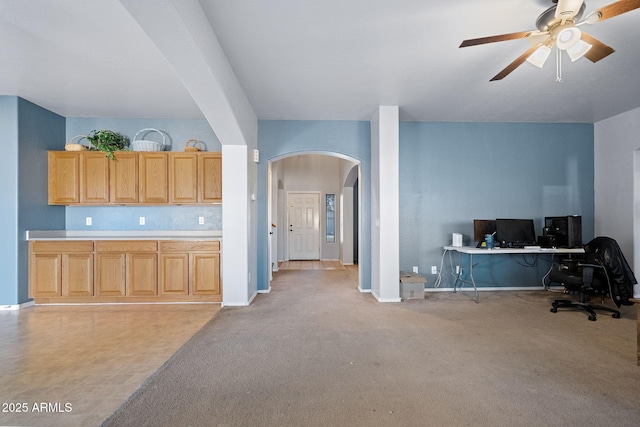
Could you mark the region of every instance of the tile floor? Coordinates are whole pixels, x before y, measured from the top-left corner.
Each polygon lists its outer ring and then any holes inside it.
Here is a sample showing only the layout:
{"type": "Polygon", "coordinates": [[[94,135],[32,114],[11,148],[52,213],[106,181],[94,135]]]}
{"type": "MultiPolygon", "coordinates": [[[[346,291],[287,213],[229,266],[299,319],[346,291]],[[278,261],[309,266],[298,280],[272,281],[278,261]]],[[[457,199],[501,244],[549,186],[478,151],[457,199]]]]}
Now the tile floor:
{"type": "Polygon", "coordinates": [[[0,311],[0,426],[97,426],[120,406],[131,394],[185,342],[219,311],[220,304],[138,304],[124,305],[35,306],[15,311],[0,311]]]}

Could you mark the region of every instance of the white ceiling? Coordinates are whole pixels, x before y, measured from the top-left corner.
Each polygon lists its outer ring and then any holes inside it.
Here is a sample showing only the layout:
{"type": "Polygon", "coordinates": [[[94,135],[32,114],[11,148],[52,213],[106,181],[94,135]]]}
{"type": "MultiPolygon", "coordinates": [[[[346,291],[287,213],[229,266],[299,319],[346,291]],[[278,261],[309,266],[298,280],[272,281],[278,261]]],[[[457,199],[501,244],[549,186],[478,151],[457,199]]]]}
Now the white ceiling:
{"type": "MultiPolygon", "coordinates": [[[[534,29],[537,16],[553,3],[549,0],[277,0],[203,0],[199,1],[258,119],[328,120],[369,120],[378,105],[400,105],[401,120],[438,121],[595,122],[640,106],[640,9],[581,29],[616,49],[615,53],[595,64],[584,58],[572,64],[566,56],[562,64],[564,83],[556,83],[555,54],[541,70],[526,62],[503,80],[489,83],[490,79],[529,47],[528,40],[516,40],[458,49],[460,42],[465,39],[534,29]]],[[[3,0],[0,4],[0,95],[17,95],[66,117],[202,117],[202,113],[171,66],[118,0],[3,0]]],[[[614,0],[587,0],[587,13],[608,4],[614,0]]]]}

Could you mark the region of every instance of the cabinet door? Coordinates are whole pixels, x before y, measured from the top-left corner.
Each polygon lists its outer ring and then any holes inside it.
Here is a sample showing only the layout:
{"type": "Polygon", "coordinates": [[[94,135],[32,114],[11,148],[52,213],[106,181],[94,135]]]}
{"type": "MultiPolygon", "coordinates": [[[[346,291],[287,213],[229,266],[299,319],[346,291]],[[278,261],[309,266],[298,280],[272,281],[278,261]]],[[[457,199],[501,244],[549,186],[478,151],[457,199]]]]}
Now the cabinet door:
{"type": "Polygon", "coordinates": [[[110,160],[106,157],[105,153],[99,152],[80,153],[80,203],[94,203],[105,204],[109,202],[109,164],[110,160]]]}
{"type": "Polygon", "coordinates": [[[187,295],[189,292],[189,255],[186,253],[170,253],[161,255],[161,273],[160,290],[162,294],[187,295]]]}
{"type": "Polygon", "coordinates": [[[191,256],[191,293],[194,295],[208,294],[209,295],[220,295],[220,253],[193,253],[191,256]]]}
{"type": "Polygon", "coordinates": [[[138,296],[157,295],[158,291],[157,270],[158,272],[157,253],[131,253],[127,255],[127,295],[138,296]]]}
{"type": "Polygon", "coordinates": [[[56,152],[50,151],[48,154],[48,203],[51,205],[63,205],[79,203],[80,199],[79,170],[79,165],[80,161],[78,152],[56,152]]]}
{"type": "Polygon", "coordinates": [[[166,153],[145,152],[139,154],[139,192],[140,190],[139,199],[141,203],[156,204],[164,204],[168,203],[168,158],[166,153]]]}
{"type": "Polygon", "coordinates": [[[96,295],[101,296],[125,296],[126,270],[126,253],[100,253],[96,255],[96,295]]]}
{"type": "Polygon", "coordinates": [[[35,254],[31,256],[30,275],[30,297],[52,297],[61,295],[61,264],[62,256],[59,254],[35,254]]]}
{"type": "Polygon", "coordinates": [[[94,283],[93,271],[94,259],[92,253],[78,254],[62,254],[62,296],[93,296],[93,281],[94,283]]]}
{"type": "Polygon", "coordinates": [[[109,163],[110,169],[110,185],[111,203],[138,203],[139,198],[138,185],[139,172],[138,169],[138,153],[124,152],[115,153],[116,160],[109,163]]]}
{"type": "Polygon", "coordinates": [[[198,155],[198,184],[198,200],[202,203],[222,203],[222,160],[221,153],[202,153],[198,155]]]}
{"type": "Polygon", "coordinates": [[[178,204],[185,203],[197,203],[198,199],[197,185],[198,177],[197,171],[198,161],[196,154],[190,153],[172,153],[169,157],[169,202],[178,204]]]}

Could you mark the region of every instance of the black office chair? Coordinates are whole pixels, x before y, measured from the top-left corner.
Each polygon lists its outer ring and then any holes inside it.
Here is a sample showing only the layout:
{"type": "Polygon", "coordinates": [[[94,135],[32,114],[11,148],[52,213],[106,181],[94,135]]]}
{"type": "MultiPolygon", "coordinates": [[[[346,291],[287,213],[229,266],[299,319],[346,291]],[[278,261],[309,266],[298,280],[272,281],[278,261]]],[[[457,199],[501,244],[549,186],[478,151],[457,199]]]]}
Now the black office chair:
{"type": "Polygon", "coordinates": [[[596,310],[611,313],[613,318],[620,318],[620,311],[615,309],[589,303],[591,297],[600,296],[603,303],[605,297],[610,296],[618,309],[622,305],[630,305],[634,303],[629,301],[633,294],[633,285],[637,283],[634,275],[615,240],[607,237],[597,237],[584,246],[585,252],[584,259],[580,260],[570,259],[564,262],[558,270],[552,271],[549,275],[549,280],[563,285],[568,293],[578,293],[578,302],[565,299],[556,299],[552,304],[551,312],[556,313],[559,308],[571,308],[587,312],[589,321],[596,321],[596,310]]]}

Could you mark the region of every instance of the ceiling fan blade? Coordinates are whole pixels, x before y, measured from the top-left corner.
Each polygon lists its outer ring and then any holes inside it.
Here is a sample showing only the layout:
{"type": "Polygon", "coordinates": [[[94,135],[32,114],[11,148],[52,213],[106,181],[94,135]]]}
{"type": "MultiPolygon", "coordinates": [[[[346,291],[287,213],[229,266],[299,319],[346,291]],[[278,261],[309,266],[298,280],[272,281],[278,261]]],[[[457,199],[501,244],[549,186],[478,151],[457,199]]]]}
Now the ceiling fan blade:
{"type": "Polygon", "coordinates": [[[519,39],[526,38],[531,36],[540,34],[541,32],[534,30],[528,31],[520,32],[498,35],[479,38],[473,39],[464,40],[459,47],[465,47],[478,45],[497,42],[519,39]]]}
{"type": "Polygon", "coordinates": [[[640,8],[640,0],[620,0],[603,7],[591,13],[585,20],[586,22],[591,23],[599,22],[628,12],[636,9],[640,8]]]}
{"type": "Polygon", "coordinates": [[[583,0],[558,0],[556,9],[555,13],[555,17],[564,20],[568,19],[573,18],[578,14],[583,3],[583,0]]]}
{"type": "Polygon", "coordinates": [[[596,62],[615,52],[615,50],[609,46],[603,43],[599,40],[588,34],[582,31],[582,40],[592,45],[592,47],[584,56],[591,61],[595,63],[596,62]]]}
{"type": "Polygon", "coordinates": [[[541,46],[545,43],[540,43],[533,46],[516,59],[490,80],[491,81],[495,81],[500,80],[504,78],[512,72],[523,63],[524,63],[529,56],[541,46]]]}

